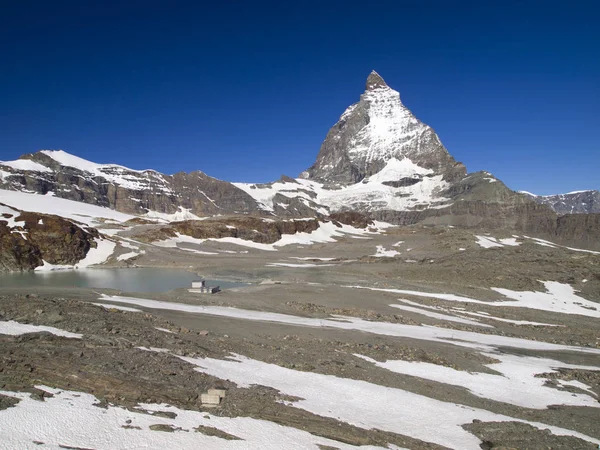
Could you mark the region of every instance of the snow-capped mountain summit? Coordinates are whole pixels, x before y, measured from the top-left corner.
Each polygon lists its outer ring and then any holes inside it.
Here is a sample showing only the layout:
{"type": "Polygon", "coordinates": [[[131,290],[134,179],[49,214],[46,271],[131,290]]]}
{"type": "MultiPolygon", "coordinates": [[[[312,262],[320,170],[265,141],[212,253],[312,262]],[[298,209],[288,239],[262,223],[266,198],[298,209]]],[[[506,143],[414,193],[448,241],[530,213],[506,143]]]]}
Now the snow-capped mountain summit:
{"type": "Polygon", "coordinates": [[[390,88],[379,74],[374,71],[367,78],[365,90],[358,102],[348,107],[340,117],[339,121],[331,128],[322,145],[315,164],[299,177],[318,181],[328,185],[347,185],[356,183],[382,170],[390,160],[395,159],[399,161],[407,159],[422,170],[427,170],[436,175],[443,175],[444,180],[451,181],[465,175],[466,171],[463,165],[455,161],[445,148],[432,128],[418,120],[401,101],[399,92],[390,88]]]}

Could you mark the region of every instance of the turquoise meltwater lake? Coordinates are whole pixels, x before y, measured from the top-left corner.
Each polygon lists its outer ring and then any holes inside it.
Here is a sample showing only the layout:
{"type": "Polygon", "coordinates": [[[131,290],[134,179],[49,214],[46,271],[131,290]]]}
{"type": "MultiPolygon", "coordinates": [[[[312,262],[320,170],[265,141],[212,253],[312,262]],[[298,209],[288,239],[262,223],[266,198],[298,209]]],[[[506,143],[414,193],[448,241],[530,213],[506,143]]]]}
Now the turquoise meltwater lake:
{"type": "MultiPolygon", "coordinates": [[[[40,272],[33,272],[0,274],[0,287],[73,287],[96,288],[107,288],[129,292],[165,292],[179,288],[190,288],[192,282],[203,278],[193,273],[179,269],[149,268],[99,269],[88,269],[40,272]]],[[[223,289],[246,286],[246,283],[207,279],[207,284],[211,286],[219,286],[223,289]]]]}

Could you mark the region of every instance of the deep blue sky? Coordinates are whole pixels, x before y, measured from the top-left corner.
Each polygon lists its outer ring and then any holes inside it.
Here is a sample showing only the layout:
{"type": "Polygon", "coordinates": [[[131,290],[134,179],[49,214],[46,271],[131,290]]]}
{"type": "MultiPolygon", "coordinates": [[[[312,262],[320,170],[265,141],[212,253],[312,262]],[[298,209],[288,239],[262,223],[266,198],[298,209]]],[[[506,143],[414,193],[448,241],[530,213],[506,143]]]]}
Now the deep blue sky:
{"type": "Polygon", "coordinates": [[[0,160],[9,160],[42,149],[60,149],[97,162],[113,162],[139,169],[152,168],[168,173],[197,170],[231,181],[271,181],[283,174],[295,176],[313,163],[326,133],[348,105],[358,100],[369,72],[375,68],[415,114],[436,130],[451,154],[471,171],[487,169],[512,188],[543,194],[600,188],[600,34],[598,1],[339,1],[262,2],[258,1],[45,1],[3,1],[0,17],[0,160]]]}

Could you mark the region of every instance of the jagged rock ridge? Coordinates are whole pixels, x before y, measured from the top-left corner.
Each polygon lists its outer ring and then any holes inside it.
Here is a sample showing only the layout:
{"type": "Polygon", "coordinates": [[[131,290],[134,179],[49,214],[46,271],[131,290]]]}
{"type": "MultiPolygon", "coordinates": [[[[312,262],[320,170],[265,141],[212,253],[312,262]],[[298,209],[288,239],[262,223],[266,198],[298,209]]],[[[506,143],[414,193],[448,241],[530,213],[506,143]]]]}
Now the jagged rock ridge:
{"type": "Polygon", "coordinates": [[[577,191],[564,194],[541,196],[522,191],[520,192],[530,197],[538,203],[547,205],[560,215],[569,214],[579,214],[600,213],[600,191],[596,190],[586,190],[584,191],[577,191]]]}

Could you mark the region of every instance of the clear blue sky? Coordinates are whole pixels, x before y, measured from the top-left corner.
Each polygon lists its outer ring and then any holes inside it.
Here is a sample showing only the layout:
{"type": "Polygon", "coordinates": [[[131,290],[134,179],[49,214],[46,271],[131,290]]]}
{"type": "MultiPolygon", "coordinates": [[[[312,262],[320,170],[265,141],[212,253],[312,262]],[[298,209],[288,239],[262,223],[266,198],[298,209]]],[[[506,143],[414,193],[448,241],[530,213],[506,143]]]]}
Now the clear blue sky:
{"type": "Polygon", "coordinates": [[[542,194],[600,188],[600,7],[597,1],[347,1],[135,1],[22,1],[3,1],[0,19],[0,160],[7,160],[42,149],[60,149],[97,162],[113,162],[139,169],[152,168],[168,173],[199,170],[225,180],[262,182],[275,180],[282,174],[294,176],[312,164],[327,132],[348,105],[358,100],[369,72],[375,68],[401,95],[402,100],[420,119],[434,128],[452,155],[471,171],[487,169],[511,187],[542,194]]]}

